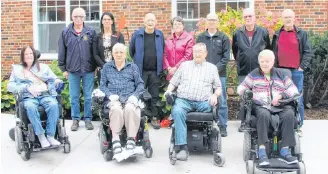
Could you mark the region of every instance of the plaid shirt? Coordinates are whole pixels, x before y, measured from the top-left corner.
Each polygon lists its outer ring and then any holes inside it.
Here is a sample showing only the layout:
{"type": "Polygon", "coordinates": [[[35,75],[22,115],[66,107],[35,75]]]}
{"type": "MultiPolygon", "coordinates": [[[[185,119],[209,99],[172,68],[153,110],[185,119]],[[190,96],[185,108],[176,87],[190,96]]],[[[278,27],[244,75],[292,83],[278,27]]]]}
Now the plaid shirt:
{"type": "Polygon", "coordinates": [[[202,64],[198,64],[191,60],[190,61],[186,61],[182,63],[177,71],[174,75],[170,82],[173,86],[177,87],[177,97],[186,99],[194,101],[204,101],[208,100],[213,93],[213,89],[215,90],[221,87],[221,84],[217,68],[215,65],[208,62],[203,62],[202,64]]]}
{"type": "Polygon", "coordinates": [[[106,63],[101,71],[100,90],[105,93],[105,94],[108,98],[111,95],[117,95],[120,97],[119,99],[121,103],[125,103],[130,96],[133,95],[139,98],[139,97],[144,91],[144,83],[140,75],[138,68],[135,64],[131,63],[126,63],[124,67],[119,71],[117,69],[114,61],[113,61],[106,63]]]}

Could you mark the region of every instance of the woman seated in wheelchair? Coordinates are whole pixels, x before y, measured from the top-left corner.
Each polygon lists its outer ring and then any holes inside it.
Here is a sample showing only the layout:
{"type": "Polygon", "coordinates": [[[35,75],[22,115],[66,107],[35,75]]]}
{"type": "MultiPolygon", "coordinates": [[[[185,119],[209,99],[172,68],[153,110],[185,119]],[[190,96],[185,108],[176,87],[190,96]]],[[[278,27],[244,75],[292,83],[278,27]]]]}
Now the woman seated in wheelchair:
{"type": "Polygon", "coordinates": [[[187,135],[186,114],[191,111],[200,112],[212,112],[212,107],[210,106],[215,106],[217,103],[217,99],[221,94],[221,84],[217,68],[216,66],[210,63],[206,62],[207,51],[205,43],[198,43],[193,46],[193,60],[183,62],[171,80],[167,90],[163,96],[168,96],[176,89],[177,94],[177,98],[174,103],[171,114],[174,120],[175,130],[175,145],[178,149],[177,156],[178,159],[183,160],[188,158],[187,135]],[[216,91],[213,93],[213,89],[216,91]]]}
{"type": "Polygon", "coordinates": [[[44,64],[38,62],[34,48],[28,46],[21,49],[21,64],[13,65],[13,69],[8,83],[7,90],[15,94],[19,94],[26,110],[27,116],[33,127],[34,132],[38,137],[40,143],[43,149],[44,148],[51,146],[49,145],[56,146],[60,145],[60,142],[54,138],[55,135],[57,122],[59,118],[59,112],[58,103],[56,98],[57,94],[56,90],[56,86],[62,82],[51,70],[48,65],[44,64]],[[47,114],[46,130],[43,129],[40,118],[40,115],[38,111],[38,107],[39,105],[43,106],[47,114]]]}
{"type": "Polygon", "coordinates": [[[271,122],[271,115],[275,114],[279,115],[280,130],[282,139],[281,140],[280,159],[288,164],[293,164],[298,162],[297,158],[291,155],[289,148],[295,146],[296,142],[294,136],[295,112],[293,107],[289,105],[281,106],[278,100],[291,98],[299,94],[297,88],[293,83],[290,77],[283,74],[282,70],[273,67],[275,62],[275,58],[274,53],[270,50],[263,50],[259,55],[258,59],[260,67],[252,71],[239,86],[237,90],[239,95],[244,95],[245,90],[251,90],[253,93],[253,99],[252,112],[257,119],[256,130],[257,128],[259,150],[258,148],[259,166],[266,166],[270,164],[265,148],[265,144],[269,142],[268,135],[271,122]]]}
{"type": "Polygon", "coordinates": [[[109,119],[110,121],[109,126],[112,132],[112,146],[114,154],[122,153],[122,149],[119,136],[122,129],[125,124],[127,134],[127,138],[126,149],[134,149],[136,144],[135,140],[140,124],[141,114],[140,109],[138,106],[138,98],[144,91],[144,83],[140,75],[139,69],[134,63],[130,63],[126,61],[126,46],[120,43],[118,43],[113,46],[113,52],[114,61],[109,62],[104,65],[101,71],[100,89],[106,96],[109,100],[107,107],[110,109],[109,114],[109,119]]]}

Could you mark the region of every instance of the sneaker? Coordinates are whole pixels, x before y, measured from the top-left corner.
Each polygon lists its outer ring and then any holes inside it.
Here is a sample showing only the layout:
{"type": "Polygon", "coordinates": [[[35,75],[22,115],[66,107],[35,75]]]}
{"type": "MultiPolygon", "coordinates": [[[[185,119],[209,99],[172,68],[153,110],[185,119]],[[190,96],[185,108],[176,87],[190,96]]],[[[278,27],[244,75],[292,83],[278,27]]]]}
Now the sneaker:
{"type": "Polygon", "coordinates": [[[288,164],[293,164],[298,163],[298,161],[296,157],[292,156],[289,150],[289,148],[281,148],[280,152],[280,156],[279,160],[280,160],[288,164]]]}
{"type": "Polygon", "coordinates": [[[79,127],[79,120],[73,120],[72,126],[71,127],[71,131],[77,131],[79,127]]]}
{"type": "Polygon", "coordinates": [[[58,141],[52,136],[47,136],[47,139],[49,143],[53,146],[59,146],[61,143],[58,141]]]}
{"type": "Polygon", "coordinates": [[[154,129],[160,129],[160,125],[157,120],[157,118],[153,117],[153,119],[151,121],[151,125],[152,125],[154,129]]]}
{"type": "Polygon", "coordinates": [[[87,130],[93,130],[94,128],[93,124],[92,124],[91,120],[85,120],[85,126],[87,130]]]}
{"type": "Polygon", "coordinates": [[[122,149],[120,141],[116,140],[117,141],[113,141],[112,147],[114,155],[115,154],[117,154],[122,152],[122,149]]]}
{"type": "Polygon", "coordinates": [[[44,134],[40,134],[42,135],[38,135],[38,138],[42,148],[45,148],[50,147],[50,144],[47,140],[47,139],[44,134]]]}
{"type": "Polygon", "coordinates": [[[177,153],[176,158],[179,160],[183,161],[187,161],[189,154],[188,150],[187,145],[183,145],[181,146],[180,147],[180,151],[177,153]]]}
{"type": "Polygon", "coordinates": [[[132,138],[128,138],[126,145],[126,149],[128,150],[132,150],[135,149],[136,144],[135,143],[134,139],[132,138]]]}
{"type": "Polygon", "coordinates": [[[259,148],[258,150],[259,162],[259,166],[268,166],[270,163],[268,158],[266,152],[265,148],[259,148]]]}
{"type": "Polygon", "coordinates": [[[239,132],[243,132],[247,129],[246,128],[245,122],[241,122],[241,124],[239,128],[238,129],[239,132]]]}
{"type": "Polygon", "coordinates": [[[226,127],[222,126],[219,126],[221,137],[227,137],[227,134],[226,127]]]}

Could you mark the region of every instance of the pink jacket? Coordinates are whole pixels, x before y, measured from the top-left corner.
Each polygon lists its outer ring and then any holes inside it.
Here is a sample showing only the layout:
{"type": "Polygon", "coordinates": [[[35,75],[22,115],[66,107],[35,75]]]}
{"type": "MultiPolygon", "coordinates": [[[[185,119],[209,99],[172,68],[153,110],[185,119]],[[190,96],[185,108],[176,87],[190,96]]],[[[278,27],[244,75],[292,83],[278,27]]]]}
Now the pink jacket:
{"type": "MultiPolygon", "coordinates": [[[[192,48],[194,44],[194,40],[193,36],[186,31],[185,32],[184,30],[180,36],[176,36],[174,32],[173,34],[170,38],[166,39],[165,44],[163,66],[164,64],[164,69],[167,69],[169,67],[179,67],[181,63],[187,60],[191,60],[192,58],[192,48]]],[[[170,81],[171,77],[169,74],[167,77],[168,81],[169,79],[170,81]]]]}

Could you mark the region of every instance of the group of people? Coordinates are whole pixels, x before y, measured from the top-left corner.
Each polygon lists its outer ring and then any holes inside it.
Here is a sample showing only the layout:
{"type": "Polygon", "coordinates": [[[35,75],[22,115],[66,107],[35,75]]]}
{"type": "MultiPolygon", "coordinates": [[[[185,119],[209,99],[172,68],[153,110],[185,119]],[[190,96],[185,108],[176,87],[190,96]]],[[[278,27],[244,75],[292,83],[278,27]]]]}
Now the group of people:
{"type": "MultiPolygon", "coordinates": [[[[179,153],[187,154],[187,142],[186,113],[191,111],[210,112],[213,106],[218,104],[218,124],[221,136],[227,137],[228,108],[226,86],[226,67],[231,55],[230,50],[231,44],[228,36],[216,28],[219,22],[217,14],[208,14],[206,18],[206,30],[195,39],[184,29],[184,20],[180,17],[173,18],[171,22],[172,28],[172,35],[165,40],[163,32],[156,28],[156,16],[151,13],[146,14],[144,21],[144,28],[139,29],[134,32],[127,48],[125,44],[124,36],[116,30],[114,16],[107,12],[103,13],[100,23],[101,32],[98,34],[84,23],[85,11],[81,8],[75,8],[72,13],[73,23],[63,30],[58,40],[58,65],[69,84],[72,123],[71,130],[78,131],[80,118],[80,84],[82,79],[82,85],[84,100],[84,122],[87,130],[92,130],[91,95],[94,87],[95,73],[98,73],[100,89],[109,100],[108,106],[110,110],[109,115],[114,153],[120,153],[122,149],[119,139],[120,132],[124,124],[127,130],[127,148],[134,148],[136,135],[140,124],[140,109],[138,105],[138,99],[145,89],[151,94],[150,110],[146,114],[151,117],[151,124],[156,129],[160,129],[157,103],[159,99],[160,73],[167,70],[167,78],[170,82],[166,93],[177,92],[177,98],[173,106],[171,114],[175,124],[175,144],[182,147],[179,153]],[[127,62],[126,57],[127,49],[133,59],[133,63],[127,62]]],[[[263,27],[256,25],[256,17],[253,9],[244,9],[243,16],[245,25],[235,31],[232,40],[232,53],[237,62],[239,82],[238,92],[241,96],[245,90],[250,88],[254,93],[254,113],[258,116],[259,152],[261,164],[265,165],[269,163],[266,156],[264,143],[268,142],[269,112],[267,105],[279,106],[279,99],[288,98],[300,93],[303,87],[304,70],[308,68],[312,54],[306,32],[294,25],[295,13],[289,9],[282,11],[284,26],[274,34],[271,44],[268,31],[263,27]],[[286,68],[292,71],[292,78],[282,76],[280,71],[274,67],[286,68]]],[[[55,93],[52,89],[60,80],[51,71],[47,65],[38,63],[33,47],[27,47],[22,50],[21,57],[21,65],[15,65],[8,86],[8,90],[14,92],[22,92],[26,95],[24,101],[24,106],[42,146],[58,143],[52,138],[55,130],[57,109],[53,105],[57,104],[55,98],[55,93]],[[44,106],[48,115],[46,138],[39,120],[40,118],[36,108],[39,104],[44,106]]],[[[289,152],[289,147],[295,145],[292,125],[294,121],[291,117],[294,111],[289,108],[283,108],[279,115],[282,121],[282,133],[283,147],[280,155],[289,163],[294,163],[295,159],[289,152]]],[[[245,114],[241,108],[239,114],[241,121],[240,132],[245,130],[245,114]]],[[[304,106],[301,98],[299,109],[302,123],[304,116],[304,106]]]]}

